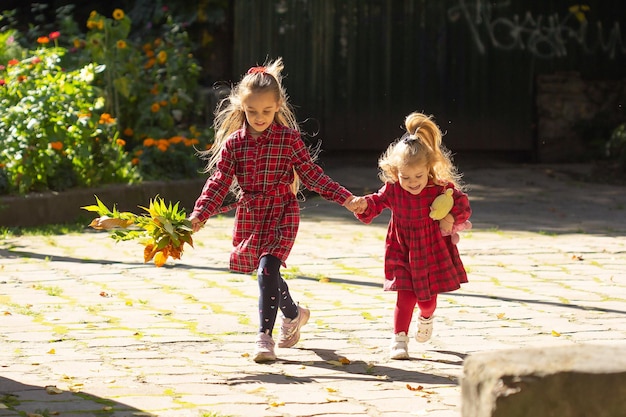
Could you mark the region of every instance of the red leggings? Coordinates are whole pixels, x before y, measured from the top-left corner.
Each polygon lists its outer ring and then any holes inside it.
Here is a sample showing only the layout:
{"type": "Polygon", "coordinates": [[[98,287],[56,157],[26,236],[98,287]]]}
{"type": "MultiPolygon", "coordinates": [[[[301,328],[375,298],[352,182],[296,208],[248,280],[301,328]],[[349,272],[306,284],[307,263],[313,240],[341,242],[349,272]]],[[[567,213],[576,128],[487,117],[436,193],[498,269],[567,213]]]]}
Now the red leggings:
{"type": "Polygon", "coordinates": [[[396,334],[402,332],[408,333],[409,328],[412,318],[415,306],[418,305],[421,317],[428,318],[432,316],[437,306],[437,295],[435,294],[430,300],[424,301],[418,301],[414,291],[397,291],[397,300],[394,315],[394,333],[396,334]]]}

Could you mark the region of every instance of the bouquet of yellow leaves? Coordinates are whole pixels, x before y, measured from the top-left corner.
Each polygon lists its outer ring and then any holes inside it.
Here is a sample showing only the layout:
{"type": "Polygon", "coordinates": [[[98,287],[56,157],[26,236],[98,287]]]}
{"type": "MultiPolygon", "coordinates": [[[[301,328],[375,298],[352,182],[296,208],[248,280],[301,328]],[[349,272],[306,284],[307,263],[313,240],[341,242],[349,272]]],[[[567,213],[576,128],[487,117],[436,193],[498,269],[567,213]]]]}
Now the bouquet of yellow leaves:
{"type": "Polygon", "coordinates": [[[100,216],[92,221],[89,226],[98,230],[107,230],[111,232],[111,237],[117,241],[133,240],[137,239],[144,247],[144,263],[153,259],[157,267],[162,267],[170,256],[174,259],[180,259],[183,252],[183,247],[185,243],[193,247],[191,222],[186,219],[185,211],[178,208],[179,203],[166,205],[163,199],[157,196],[151,201],[148,208],[141,206],[147,213],[141,215],[137,215],[130,212],[119,212],[114,204],[110,211],[96,195],[96,205],[85,206],[80,208],[88,211],[95,212],[100,216]]]}

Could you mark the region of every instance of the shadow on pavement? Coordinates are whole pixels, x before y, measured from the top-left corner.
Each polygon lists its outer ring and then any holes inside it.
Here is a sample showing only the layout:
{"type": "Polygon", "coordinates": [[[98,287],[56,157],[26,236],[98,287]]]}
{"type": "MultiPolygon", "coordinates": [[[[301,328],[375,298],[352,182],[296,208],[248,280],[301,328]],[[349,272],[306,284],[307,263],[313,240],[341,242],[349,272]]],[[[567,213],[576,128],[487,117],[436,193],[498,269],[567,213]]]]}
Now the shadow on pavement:
{"type": "Polygon", "coordinates": [[[73,392],[59,389],[55,386],[40,386],[28,385],[15,380],[0,376],[0,415],[8,410],[13,411],[18,415],[63,415],[67,414],[78,415],[103,416],[121,415],[120,412],[126,415],[135,415],[150,416],[151,414],[112,400],[96,396],[83,392],[73,392]]]}

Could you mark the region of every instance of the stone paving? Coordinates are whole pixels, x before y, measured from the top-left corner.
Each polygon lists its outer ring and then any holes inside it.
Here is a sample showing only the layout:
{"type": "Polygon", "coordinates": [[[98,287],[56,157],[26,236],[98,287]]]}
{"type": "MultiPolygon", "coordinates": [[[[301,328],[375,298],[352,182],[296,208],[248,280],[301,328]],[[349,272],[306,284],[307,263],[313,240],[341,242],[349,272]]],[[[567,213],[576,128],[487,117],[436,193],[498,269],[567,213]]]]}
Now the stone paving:
{"type": "MultiPolygon", "coordinates": [[[[575,182],[562,167],[499,164],[475,164],[464,169],[473,208],[474,230],[462,234],[459,248],[471,280],[461,290],[440,296],[433,339],[424,345],[410,340],[410,361],[388,360],[395,294],[382,292],[383,245],[388,215],[382,215],[371,225],[360,224],[346,209],[312,196],[302,203],[302,222],[297,242],[283,272],[295,299],[311,309],[311,318],[295,348],[277,349],[278,361],[259,365],[250,360],[257,327],[257,286],[255,277],[227,272],[232,215],[213,218],[195,237],[196,249],[187,249],[182,258],[159,269],[142,261],[142,247],[132,242],[116,243],[105,234],[91,231],[65,235],[6,237],[0,240],[0,416],[169,416],[178,417],[281,416],[351,417],[358,416],[410,416],[459,417],[464,358],[472,353],[500,349],[588,344],[624,345],[626,332],[626,196],[622,187],[575,182]]],[[[327,172],[356,193],[377,189],[375,159],[363,164],[327,166],[327,172]]]]}

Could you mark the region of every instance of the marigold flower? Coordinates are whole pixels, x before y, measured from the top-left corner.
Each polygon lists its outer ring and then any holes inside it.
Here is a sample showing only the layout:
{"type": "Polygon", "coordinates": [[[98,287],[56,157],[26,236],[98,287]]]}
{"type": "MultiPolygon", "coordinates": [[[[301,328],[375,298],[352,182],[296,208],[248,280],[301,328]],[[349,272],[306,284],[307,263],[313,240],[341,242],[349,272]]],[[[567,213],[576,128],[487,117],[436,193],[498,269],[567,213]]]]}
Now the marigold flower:
{"type": "Polygon", "coordinates": [[[89,118],[91,117],[91,113],[78,113],[77,117],[80,118],[89,118]]]}
{"type": "Polygon", "coordinates": [[[213,143],[210,143],[205,146],[205,150],[209,150],[213,147],[213,143]]]}
{"type": "Polygon", "coordinates": [[[112,124],[116,123],[116,119],[111,116],[111,115],[107,113],[103,113],[100,117],[99,122],[99,124],[112,124]]]}
{"type": "Polygon", "coordinates": [[[141,156],[143,154],[143,150],[141,149],[137,149],[134,153],[135,156],[141,156]]]}
{"type": "Polygon", "coordinates": [[[8,61],[8,66],[13,66],[19,64],[19,61],[16,59],[12,59],[8,61]]]}
{"type": "Polygon", "coordinates": [[[104,21],[102,20],[98,20],[96,23],[98,29],[101,30],[103,29],[104,25],[104,21]]]}
{"type": "Polygon", "coordinates": [[[162,44],[162,39],[160,38],[156,38],[153,43],[155,47],[159,48],[158,47],[162,44]]]}
{"type": "Polygon", "coordinates": [[[147,53],[149,51],[152,49],[152,45],[149,43],[145,43],[142,47],[143,51],[147,53]]]}
{"type": "Polygon", "coordinates": [[[121,9],[115,9],[112,15],[115,20],[119,20],[123,19],[125,15],[123,10],[121,9]]]}
{"type": "Polygon", "coordinates": [[[47,36],[42,36],[37,38],[37,42],[41,44],[47,44],[51,41],[50,40],[47,36]]]}
{"type": "Polygon", "coordinates": [[[73,41],[73,46],[77,49],[81,47],[82,45],[81,40],[80,40],[77,38],[76,37],[73,41]]]}
{"type": "Polygon", "coordinates": [[[127,47],[127,43],[123,40],[118,40],[116,43],[117,48],[120,49],[125,49],[127,47]]]}
{"type": "Polygon", "coordinates": [[[58,31],[54,31],[50,33],[48,37],[49,37],[50,40],[54,40],[59,38],[60,36],[60,32],[58,31]]]}
{"type": "Polygon", "coordinates": [[[160,51],[157,56],[158,61],[160,64],[164,64],[167,60],[167,52],[163,51],[160,51]]]}
{"type": "Polygon", "coordinates": [[[179,99],[177,95],[173,95],[170,99],[170,103],[175,105],[176,104],[178,103],[179,99]]]}
{"type": "Polygon", "coordinates": [[[177,144],[183,141],[184,141],[185,138],[181,136],[174,136],[170,138],[169,141],[172,144],[177,144]]]}
{"type": "Polygon", "coordinates": [[[150,50],[147,50],[149,51],[145,51],[147,52],[145,53],[148,58],[153,58],[155,55],[154,51],[150,50]]]}
{"type": "Polygon", "coordinates": [[[134,135],[134,132],[132,128],[128,127],[126,128],[125,128],[123,132],[125,136],[129,136],[129,137],[134,135]]]}
{"type": "Polygon", "coordinates": [[[144,138],[143,145],[145,147],[150,147],[155,145],[155,140],[152,138],[146,138],[145,140],[144,138]]]}
{"type": "Polygon", "coordinates": [[[146,63],[144,66],[144,69],[149,69],[153,67],[156,62],[156,60],[154,58],[150,58],[146,63]]]}
{"type": "Polygon", "coordinates": [[[164,107],[168,105],[168,101],[166,100],[161,100],[159,103],[161,107],[164,107]]]}
{"type": "Polygon", "coordinates": [[[123,147],[124,146],[126,145],[126,141],[120,138],[116,139],[116,144],[123,147]]]}
{"type": "Polygon", "coordinates": [[[97,27],[97,23],[93,20],[88,20],[86,24],[86,27],[91,30],[97,27]]]}
{"type": "Polygon", "coordinates": [[[155,103],[152,104],[150,110],[154,113],[158,112],[160,108],[160,104],[155,102],[155,103]]]}
{"type": "Polygon", "coordinates": [[[153,88],[150,91],[151,94],[155,95],[159,93],[159,89],[157,84],[154,84],[153,88]]]}
{"type": "Polygon", "coordinates": [[[139,158],[135,157],[136,158],[132,158],[131,163],[133,165],[139,165],[139,158]]]}
{"type": "Polygon", "coordinates": [[[28,78],[24,75],[19,75],[18,78],[18,82],[22,82],[26,80],[28,78]]]}
{"type": "Polygon", "coordinates": [[[58,151],[62,150],[63,146],[63,143],[59,141],[55,141],[50,143],[51,148],[58,151]]]}
{"type": "Polygon", "coordinates": [[[90,13],[89,18],[92,19],[96,17],[97,16],[97,12],[94,10],[93,9],[90,13]]]}

